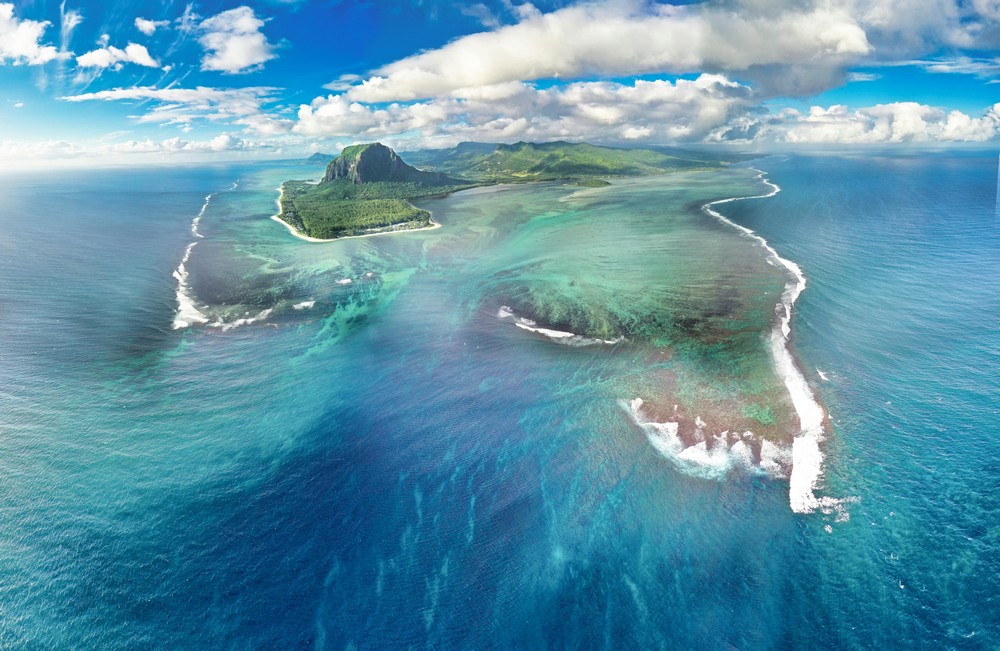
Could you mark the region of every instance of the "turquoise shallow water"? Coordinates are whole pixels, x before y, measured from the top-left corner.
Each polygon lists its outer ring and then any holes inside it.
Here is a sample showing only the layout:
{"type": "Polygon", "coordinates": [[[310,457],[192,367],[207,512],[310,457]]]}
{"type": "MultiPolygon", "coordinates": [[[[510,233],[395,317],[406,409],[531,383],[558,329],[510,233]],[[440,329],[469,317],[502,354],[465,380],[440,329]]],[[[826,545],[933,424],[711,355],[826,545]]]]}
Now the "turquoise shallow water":
{"type": "Polygon", "coordinates": [[[994,157],[937,156],[898,158],[771,158],[758,163],[783,190],[774,198],[725,204],[726,216],[757,231],[804,269],[810,283],[796,307],[794,339],[804,371],[831,414],[823,495],[857,498],[847,522],[789,511],[787,482],[735,467],[721,479],[704,479],[660,454],[619,403],[667,394],[709,421],[741,417],[747,403],[788,411],[768,369],[764,339],[784,278],[749,240],[698,210],[706,200],[762,191],[750,170],[635,181],[594,193],[552,184],[471,191],[428,203],[443,229],[309,246],[269,219],[280,180],[313,172],[299,165],[254,165],[8,176],[0,213],[0,640],[9,648],[401,647],[994,648],[997,644],[1000,507],[993,441],[998,400],[1000,290],[994,157]],[[626,340],[613,345],[563,346],[496,317],[501,305],[547,317],[545,324],[626,340]],[[191,299],[208,323],[175,330],[178,263],[194,240],[187,264],[191,299]]]}

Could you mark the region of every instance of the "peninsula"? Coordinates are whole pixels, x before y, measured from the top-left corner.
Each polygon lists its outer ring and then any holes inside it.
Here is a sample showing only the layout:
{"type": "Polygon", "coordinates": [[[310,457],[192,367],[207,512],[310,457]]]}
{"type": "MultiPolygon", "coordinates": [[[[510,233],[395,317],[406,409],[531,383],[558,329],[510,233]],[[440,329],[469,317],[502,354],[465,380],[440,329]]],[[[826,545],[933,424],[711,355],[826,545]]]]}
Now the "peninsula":
{"type": "Polygon", "coordinates": [[[452,192],[488,184],[564,180],[591,186],[606,185],[605,178],[662,174],[674,171],[718,168],[731,161],[711,154],[675,149],[625,149],[566,142],[510,144],[463,143],[451,149],[427,150],[408,154],[423,170],[409,165],[392,149],[380,143],[349,146],[328,164],[324,177],[319,183],[288,181],[282,185],[277,218],[302,238],[315,241],[428,228],[434,226],[430,213],[410,204],[412,199],[446,195],[452,192]]]}

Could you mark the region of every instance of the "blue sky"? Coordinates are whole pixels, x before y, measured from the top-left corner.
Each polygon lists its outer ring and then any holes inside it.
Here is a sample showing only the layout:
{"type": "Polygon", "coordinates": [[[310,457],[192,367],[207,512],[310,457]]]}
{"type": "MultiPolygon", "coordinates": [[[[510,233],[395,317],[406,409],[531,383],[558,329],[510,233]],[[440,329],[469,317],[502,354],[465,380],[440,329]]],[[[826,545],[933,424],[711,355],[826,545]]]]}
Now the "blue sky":
{"type": "Polygon", "coordinates": [[[515,0],[457,3],[434,0],[113,3],[82,0],[0,3],[0,155],[5,166],[54,160],[111,161],[296,156],[377,139],[404,149],[450,146],[464,140],[500,141],[570,139],[620,145],[729,142],[756,148],[826,145],[996,144],[1000,130],[1000,6],[999,0],[744,0],[675,4],[637,0],[520,3],[515,0]]]}

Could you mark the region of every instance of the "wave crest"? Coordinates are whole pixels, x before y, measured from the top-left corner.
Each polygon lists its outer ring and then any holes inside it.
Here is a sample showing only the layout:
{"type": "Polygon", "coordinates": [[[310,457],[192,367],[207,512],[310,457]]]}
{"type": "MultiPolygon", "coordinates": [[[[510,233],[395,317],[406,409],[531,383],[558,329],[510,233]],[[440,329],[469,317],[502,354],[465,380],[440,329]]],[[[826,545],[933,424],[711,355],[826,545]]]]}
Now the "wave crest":
{"type": "Polygon", "coordinates": [[[760,195],[730,198],[709,202],[702,207],[703,211],[760,243],[767,253],[769,263],[779,265],[789,272],[790,278],[776,307],[778,319],[770,335],[770,348],[777,372],[784,382],[800,421],[800,430],[793,440],[791,455],[792,467],[789,485],[789,501],[791,509],[797,513],[810,513],[818,509],[828,513],[854,498],[843,500],[827,497],[818,498],[815,494],[822,477],[824,456],[820,448],[824,433],[825,412],[814,396],[803,374],[797,365],[790,349],[792,309],[807,284],[806,276],[798,264],[781,256],[764,238],[748,228],[734,222],[715,210],[714,206],[736,201],[774,197],[782,188],[769,180],[764,171],[754,168],[762,182],[771,190],[760,195]]]}

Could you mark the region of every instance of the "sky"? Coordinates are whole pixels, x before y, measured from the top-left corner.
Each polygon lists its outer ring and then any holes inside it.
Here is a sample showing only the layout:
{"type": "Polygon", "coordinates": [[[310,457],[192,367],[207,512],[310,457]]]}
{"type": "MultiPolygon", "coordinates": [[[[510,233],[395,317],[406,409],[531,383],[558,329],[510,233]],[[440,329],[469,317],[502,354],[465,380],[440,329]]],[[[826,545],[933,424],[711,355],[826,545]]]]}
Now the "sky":
{"type": "Polygon", "coordinates": [[[447,147],[469,140],[492,142],[571,140],[618,146],[732,144],[756,150],[810,147],[1000,146],[1000,0],[728,0],[671,4],[644,0],[447,2],[443,0],[313,0],[108,2],[92,0],[0,1],[0,166],[21,167],[35,164],[292,158],[378,140],[402,150],[447,147]]]}

